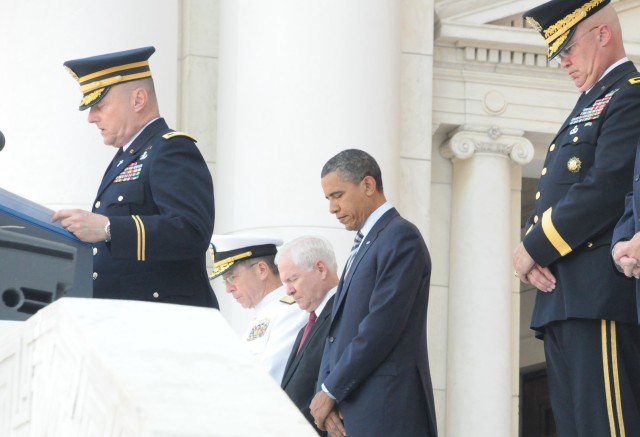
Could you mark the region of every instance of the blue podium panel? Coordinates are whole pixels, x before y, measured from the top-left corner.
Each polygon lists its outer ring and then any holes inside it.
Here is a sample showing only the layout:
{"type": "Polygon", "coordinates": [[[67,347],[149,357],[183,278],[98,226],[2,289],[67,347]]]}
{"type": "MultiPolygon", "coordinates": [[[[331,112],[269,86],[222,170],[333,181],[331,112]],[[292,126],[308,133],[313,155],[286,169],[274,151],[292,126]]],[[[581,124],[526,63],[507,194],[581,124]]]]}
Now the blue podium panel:
{"type": "Polygon", "coordinates": [[[79,240],[72,234],[63,229],[59,224],[49,222],[54,211],[0,188],[0,319],[24,320],[47,304],[63,296],[92,297],[93,269],[92,246],[79,240]]]}
{"type": "Polygon", "coordinates": [[[77,250],[72,246],[0,229],[0,319],[9,320],[24,320],[48,304],[65,295],[74,283],[77,250]]]}

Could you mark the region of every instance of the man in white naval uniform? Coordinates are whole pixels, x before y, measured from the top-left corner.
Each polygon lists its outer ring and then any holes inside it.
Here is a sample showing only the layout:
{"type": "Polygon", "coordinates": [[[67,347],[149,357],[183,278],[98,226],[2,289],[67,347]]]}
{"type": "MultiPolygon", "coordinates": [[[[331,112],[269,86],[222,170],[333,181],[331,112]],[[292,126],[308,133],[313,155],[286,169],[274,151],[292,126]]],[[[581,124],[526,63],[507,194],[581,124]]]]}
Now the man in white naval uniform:
{"type": "Polygon", "coordinates": [[[227,291],[245,308],[254,308],[255,315],[243,337],[247,344],[250,352],[261,366],[279,383],[282,379],[287,360],[299,330],[306,324],[308,316],[286,292],[286,287],[282,285],[277,267],[274,262],[276,247],[282,244],[282,240],[265,236],[247,235],[214,235],[211,241],[214,253],[214,268],[211,278],[222,275],[227,291]]]}

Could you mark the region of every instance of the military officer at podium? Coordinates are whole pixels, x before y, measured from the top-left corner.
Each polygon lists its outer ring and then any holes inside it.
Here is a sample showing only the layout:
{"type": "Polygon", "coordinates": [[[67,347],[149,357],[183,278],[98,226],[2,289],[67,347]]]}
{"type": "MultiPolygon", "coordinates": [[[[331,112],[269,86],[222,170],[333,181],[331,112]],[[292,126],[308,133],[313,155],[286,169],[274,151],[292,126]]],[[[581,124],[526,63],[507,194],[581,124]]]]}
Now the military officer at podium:
{"type": "Polygon", "coordinates": [[[246,343],[250,352],[263,369],[268,372],[280,385],[289,355],[299,330],[306,324],[308,317],[307,313],[299,308],[294,299],[287,295],[285,286],[281,282],[278,269],[274,261],[278,246],[282,245],[282,240],[266,236],[256,235],[213,235],[211,242],[214,252],[214,269],[210,277],[214,278],[222,275],[227,290],[243,308],[254,309],[254,315],[242,338],[246,343]]]}
{"type": "Polygon", "coordinates": [[[640,436],[640,347],[640,343],[634,283],[615,271],[610,255],[612,234],[615,226],[625,207],[625,194],[631,190],[634,160],[640,129],[640,74],[625,54],[620,23],[613,5],[607,0],[551,0],[525,13],[524,18],[546,39],[549,60],[555,58],[567,73],[580,93],[576,104],[549,145],[535,199],[534,211],[525,226],[525,236],[514,252],[515,273],[524,282],[532,284],[538,289],[530,325],[544,341],[550,398],[558,436],[640,436]]]}
{"type": "Polygon", "coordinates": [[[77,209],[57,211],[52,218],[81,240],[94,244],[93,296],[97,298],[127,299],[211,307],[219,307],[210,284],[206,268],[206,256],[214,224],[214,203],[212,177],[194,139],[189,135],[171,130],[160,114],[148,58],[156,51],[152,46],[68,61],[63,64],[79,84],[82,95],[79,110],[88,110],[88,121],[96,126],[106,145],[118,150],[105,172],[91,212],[77,209]]]}

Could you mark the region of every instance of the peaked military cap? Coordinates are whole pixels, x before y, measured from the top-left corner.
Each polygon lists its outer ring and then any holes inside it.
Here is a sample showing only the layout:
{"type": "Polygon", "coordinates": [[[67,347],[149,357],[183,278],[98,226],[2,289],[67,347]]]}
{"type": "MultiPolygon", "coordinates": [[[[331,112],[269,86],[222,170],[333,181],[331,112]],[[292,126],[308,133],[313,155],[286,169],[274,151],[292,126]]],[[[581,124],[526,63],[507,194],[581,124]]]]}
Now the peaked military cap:
{"type": "Polygon", "coordinates": [[[570,41],[579,23],[595,13],[611,2],[609,0],[551,0],[524,13],[523,16],[527,23],[542,35],[548,47],[548,52],[547,56],[549,60],[553,59],[570,41]]]}
{"type": "Polygon", "coordinates": [[[213,270],[209,277],[213,279],[222,274],[234,265],[235,262],[255,258],[273,255],[277,253],[276,247],[283,244],[283,240],[269,236],[259,235],[218,235],[214,234],[211,239],[214,265],[213,270]]]}
{"type": "Polygon", "coordinates": [[[84,110],[96,104],[104,98],[111,86],[129,81],[151,77],[151,73],[148,60],[155,50],[152,46],[67,61],[63,65],[78,82],[83,96],[78,109],[84,110]]]}

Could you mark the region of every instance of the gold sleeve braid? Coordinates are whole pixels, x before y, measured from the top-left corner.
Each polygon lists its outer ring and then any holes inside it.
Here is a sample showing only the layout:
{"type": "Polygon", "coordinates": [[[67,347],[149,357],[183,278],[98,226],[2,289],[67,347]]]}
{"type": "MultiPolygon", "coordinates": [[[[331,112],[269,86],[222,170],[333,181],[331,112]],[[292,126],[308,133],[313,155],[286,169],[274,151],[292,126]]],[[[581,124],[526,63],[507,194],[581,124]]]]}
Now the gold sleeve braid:
{"type": "Polygon", "coordinates": [[[542,216],[542,228],[545,235],[553,246],[558,251],[561,256],[565,256],[573,250],[566,242],[562,237],[555,227],[552,220],[552,208],[550,208],[544,212],[542,216]]]}
{"type": "Polygon", "coordinates": [[[144,224],[140,216],[136,215],[132,215],[132,219],[133,219],[136,226],[137,236],[137,261],[146,261],[146,236],[144,224]]]}

